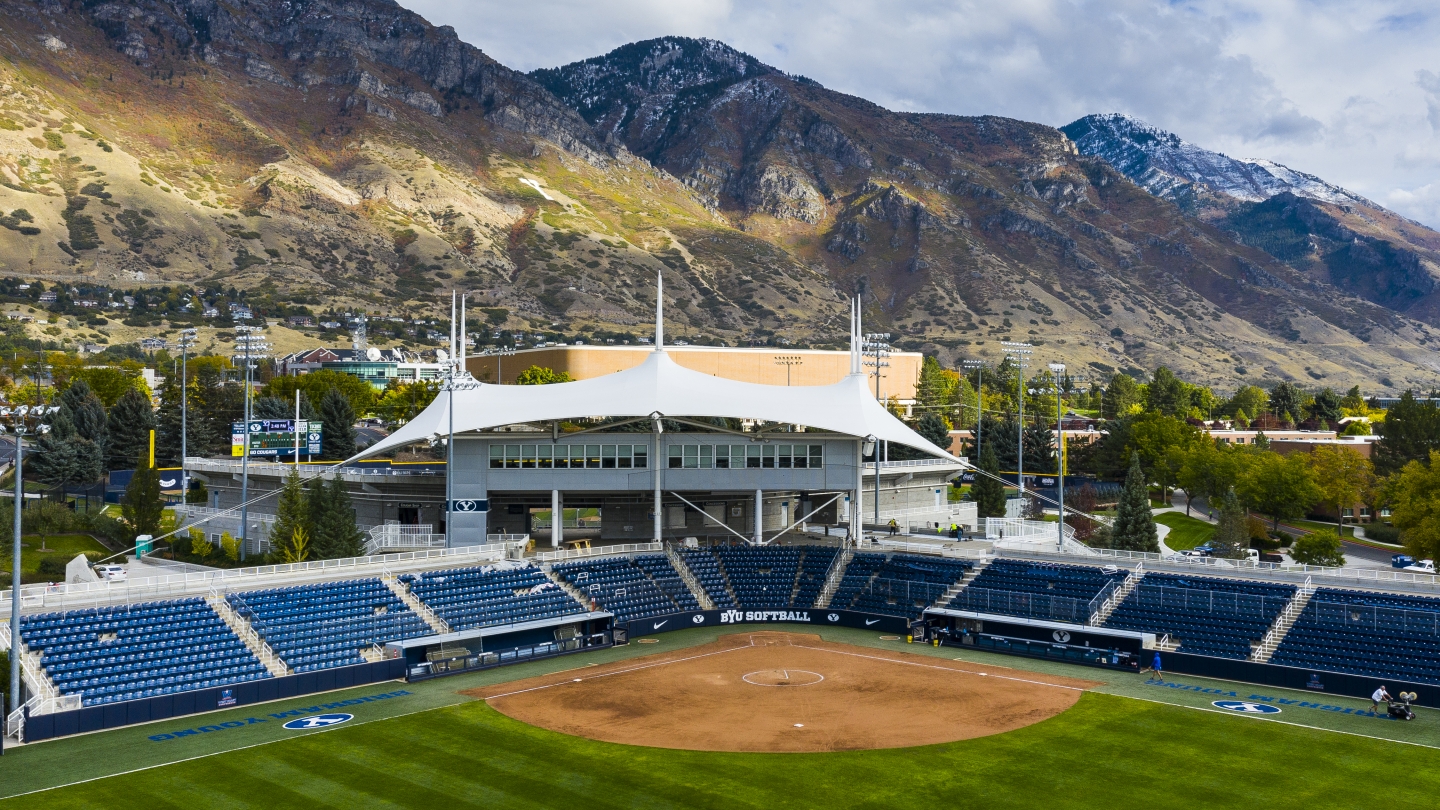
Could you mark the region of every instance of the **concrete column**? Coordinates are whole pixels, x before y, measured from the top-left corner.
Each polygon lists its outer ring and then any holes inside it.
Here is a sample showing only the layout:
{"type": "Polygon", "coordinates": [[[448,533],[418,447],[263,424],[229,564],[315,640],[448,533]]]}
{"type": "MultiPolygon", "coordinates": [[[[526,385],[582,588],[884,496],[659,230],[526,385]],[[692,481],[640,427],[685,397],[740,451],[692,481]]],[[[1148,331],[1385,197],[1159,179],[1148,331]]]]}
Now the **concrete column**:
{"type": "Polygon", "coordinates": [[[661,446],[659,424],[657,420],[653,437],[652,461],[654,486],[653,493],[653,542],[663,542],[663,518],[661,480],[661,446]]]}
{"type": "Polygon", "coordinates": [[[850,539],[858,544],[863,534],[863,505],[862,501],[863,489],[863,439],[856,439],[855,469],[855,485],[852,497],[852,506],[850,518],[850,539]]]}
{"type": "Polygon", "coordinates": [[[563,498],[560,490],[556,489],[552,491],[552,548],[559,548],[563,540],[563,498]]]}
{"type": "Polygon", "coordinates": [[[756,488],[754,496],[754,542],[758,544],[763,542],[763,491],[756,488]]]}

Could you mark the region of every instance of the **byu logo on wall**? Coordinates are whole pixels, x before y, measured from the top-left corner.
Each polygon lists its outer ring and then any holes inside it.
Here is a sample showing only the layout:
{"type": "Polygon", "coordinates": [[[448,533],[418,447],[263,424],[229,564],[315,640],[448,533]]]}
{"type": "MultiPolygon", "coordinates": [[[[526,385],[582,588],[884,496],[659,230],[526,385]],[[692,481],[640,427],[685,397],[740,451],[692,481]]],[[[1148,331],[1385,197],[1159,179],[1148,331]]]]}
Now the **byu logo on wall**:
{"type": "Polygon", "coordinates": [[[827,620],[831,622],[837,622],[840,618],[838,614],[834,613],[829,613],[827,616],[827,620]]]}
{"type": "Polygon", "coordinates": [[[322,728],[339,724],[352,719],[354,715],[339,713],[333,714],[324,714],[301,718],[285,723],[283,728],[289,730],[308,730],[322,728]]]}
{"type": "Polygon", "coordinates": [[[1071,636],[1069,632],[1064,630],[1056,630],[1051,634],[1054,640],[1059,643],[1066,643],[1070,641],[1071,636]]]}
{"type": "Polygon", "coordinates": [[[705,616],[702,614],[697,614],[692,617],[692,622],[696,624],[703,624],[705,621],[705,616]]]}
{"type": "Polygon", "coordinates": [[[1234,700],[1213,701],[1212,705],[1219,708],[1242,713],[1265,714],[1276,714],[1282,711],[1279,707],[1268,704],[1234,700]]]}

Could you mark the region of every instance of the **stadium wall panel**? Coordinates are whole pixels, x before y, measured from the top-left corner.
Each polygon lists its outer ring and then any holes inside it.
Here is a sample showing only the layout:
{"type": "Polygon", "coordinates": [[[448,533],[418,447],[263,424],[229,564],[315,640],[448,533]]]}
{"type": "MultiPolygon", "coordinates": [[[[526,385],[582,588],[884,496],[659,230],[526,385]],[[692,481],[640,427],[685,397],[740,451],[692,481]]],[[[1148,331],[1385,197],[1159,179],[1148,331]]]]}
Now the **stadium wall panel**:
{"type": "Polygon", "coordinates": [[[1394,679],[1334,672],[1174,652],[1160,652],[1165,673],[1179,673],[1311,692],[1368,699],[1377,687],[1383,683],[1392,696],[1403,691],[1415,692],[1419,696],[1415,704],[1440,707],[1440,688],[1432,684],[1420,684],[1394,679]]]}
{"type": "Polygon", "coordinates": [[[228,687],[211,688],[84,708],[67,712],[28,716],[25,723],[25,741],[31,742],[230,708],[404,678],[406,665],[402,658],[236,684],[228,687]]]}
{"type": "Polygon", "coordinates": [[[909,631],[910,620],[904,617],[843,610],[796,609],[757,610],[734,609],[710,611],[691,611],[633,620],[626,624],[630,637],[638,637],[694,627],[721,627],[744,624],[781,624],[813,627],[822,626],[844,626],[902,635],[909,631]]]}

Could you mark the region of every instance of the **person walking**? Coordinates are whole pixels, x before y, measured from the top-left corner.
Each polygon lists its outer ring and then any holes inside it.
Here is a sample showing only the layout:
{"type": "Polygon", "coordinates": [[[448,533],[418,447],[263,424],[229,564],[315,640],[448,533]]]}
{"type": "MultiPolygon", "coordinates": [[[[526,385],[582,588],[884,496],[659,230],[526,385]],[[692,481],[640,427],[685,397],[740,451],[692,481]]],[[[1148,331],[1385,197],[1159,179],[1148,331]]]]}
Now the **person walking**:
{"type": "Polygon", "coordinates": [[[1378,714],[1381,701],[1389,702],[1391,697],[1383,684],[1372,694],[1372,712],[1378,714]]]}
{"type": "Polygon", "coordinates": [[[1157,650],[1154,655],[1151,670],[1151,677],[1147,679],[1147,683],[1156,681],[1163,683],[1163,676],[1162,663],[1160,654],[1157,650]]]}
{"type": "Polygon", "coordinates": [[[890,536],[894,536],[898,534],[898,525],[895,519],[891,518],[888,524],[889,532],[890,536]]]}

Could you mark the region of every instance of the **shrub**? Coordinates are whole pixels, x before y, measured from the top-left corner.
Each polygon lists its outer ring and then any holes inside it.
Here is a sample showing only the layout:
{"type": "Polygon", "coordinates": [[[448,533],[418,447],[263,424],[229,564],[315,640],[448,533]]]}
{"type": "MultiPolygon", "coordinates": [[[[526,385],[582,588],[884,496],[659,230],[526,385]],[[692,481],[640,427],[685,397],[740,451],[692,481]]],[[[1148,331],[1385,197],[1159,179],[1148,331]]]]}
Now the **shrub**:
{"type": "Polygon", "coordinates": [[[62,581],[65,576],[68,560],[62,557],[53,555],[44,557],[40,561],[38,567],[38,573],[48,581],[62,581]]]}
{"type": "Polygon", "coordinates": [[[1401,544],[1400,530],[1392,526],[1375,523],[1362,527],[1366,538],[1374,541],[1396,545],[1401,544]]]}
{"type": "Polygon", "coordinates": [[[1298,562],[1308,565],[1339,567],[1345,564],[1339,535],[1332,531],[1326,530],[1311,533],[1296,539],[1292,545],[1291,556],[1298,562]]]}

